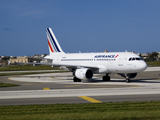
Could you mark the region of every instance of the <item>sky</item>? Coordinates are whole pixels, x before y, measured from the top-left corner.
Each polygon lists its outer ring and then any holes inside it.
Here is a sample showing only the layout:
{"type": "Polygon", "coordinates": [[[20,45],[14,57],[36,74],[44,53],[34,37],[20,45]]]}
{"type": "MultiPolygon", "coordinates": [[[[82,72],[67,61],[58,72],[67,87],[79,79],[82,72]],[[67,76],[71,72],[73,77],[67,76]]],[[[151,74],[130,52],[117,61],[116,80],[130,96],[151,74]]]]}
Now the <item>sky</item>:
{"type": "Polygon", "coordinates": [[[160,0],[0,0],[0,55],[11,56],[21,56],[26,55],[31,56],[37,54],[49,54],[49,52],[46,34],[46,28],[51,27],[58,41],[64,52],[68,53],[87,52],[103,52],[106,48],[110,52],[116,52],[133,51],[137,53],[144,53],[156,51],[156,52],[160,52],[160,0]]]}

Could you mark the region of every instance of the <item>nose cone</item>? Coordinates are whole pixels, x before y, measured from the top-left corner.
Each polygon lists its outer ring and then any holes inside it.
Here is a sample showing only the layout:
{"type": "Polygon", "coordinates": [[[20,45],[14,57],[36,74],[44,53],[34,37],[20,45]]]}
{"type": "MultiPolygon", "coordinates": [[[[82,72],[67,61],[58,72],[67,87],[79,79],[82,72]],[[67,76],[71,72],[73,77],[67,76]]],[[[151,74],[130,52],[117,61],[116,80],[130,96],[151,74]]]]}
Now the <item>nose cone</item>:
{"type": "Polygon", "coordinates": [[[138,67],[140,72],[141,72],[147,69],[147,65],[145,61],[141,61],[137,67],[138,67]]]}

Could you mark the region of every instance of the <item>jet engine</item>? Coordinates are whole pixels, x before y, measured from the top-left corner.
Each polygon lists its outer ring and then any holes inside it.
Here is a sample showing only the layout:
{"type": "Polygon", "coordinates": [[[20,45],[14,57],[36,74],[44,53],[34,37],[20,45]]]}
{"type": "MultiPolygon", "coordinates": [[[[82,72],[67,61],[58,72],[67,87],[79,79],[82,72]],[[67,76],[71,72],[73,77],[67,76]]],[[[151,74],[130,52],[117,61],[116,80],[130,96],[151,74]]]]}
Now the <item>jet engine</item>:
{"type": "MultiPolygon", "coordinates": [[[[137,75],[137,73],[129,73],[128,76],[130,78],[135,78],[137,75]]],[[[125,74],[117,73],[123,77],[127,77],[126,76],[125,74]]]]}
{"type": "Polygon", "coordinates": [[[73,72],[73,76],[74,76],[79,79],[84,79],[82,80],[87,79],[91,79],[93,77],[93,73],[92,70],[91,70],[87,68],[83,68],[81,69],[77,69],[75,70],[77,71],[73,72]]]}

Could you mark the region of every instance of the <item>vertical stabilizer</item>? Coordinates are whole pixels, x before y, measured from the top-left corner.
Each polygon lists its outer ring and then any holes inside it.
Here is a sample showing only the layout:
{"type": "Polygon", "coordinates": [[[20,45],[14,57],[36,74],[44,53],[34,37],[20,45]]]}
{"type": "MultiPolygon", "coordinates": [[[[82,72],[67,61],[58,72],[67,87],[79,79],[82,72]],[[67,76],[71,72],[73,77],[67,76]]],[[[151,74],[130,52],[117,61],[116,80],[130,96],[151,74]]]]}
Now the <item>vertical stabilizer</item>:
{"type": "Polygon", "coordinates": [[[53,53],[64,53],[59,44],[51,28],[46,28],[46,31],[48,43],[50,54],[53,53]]]}

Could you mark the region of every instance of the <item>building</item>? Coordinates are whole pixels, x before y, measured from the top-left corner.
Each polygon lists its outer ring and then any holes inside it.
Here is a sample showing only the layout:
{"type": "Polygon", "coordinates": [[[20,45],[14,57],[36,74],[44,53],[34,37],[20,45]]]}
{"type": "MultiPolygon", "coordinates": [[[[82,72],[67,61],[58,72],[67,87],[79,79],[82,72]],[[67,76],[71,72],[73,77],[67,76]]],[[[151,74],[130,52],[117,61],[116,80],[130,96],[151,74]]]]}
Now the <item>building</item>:
{"type": "Polygon", "coordinates": [[[0,56],[0,66],[3,65],[8,65],[9,63],[9,61],[8,61],[10,57],[8,56],[0,56]]]}
{"type": "Polygon", "coordinates": [[[15,58],[10,58],[9,62],[10,60],[10,64],[15,64],[22,63],[26,63],[27,65],[28,62],[39,63],[40,63],[42,59],[40,58],[26,57],[19,57],[15,58]]]}
{"type": "Polygon", "coordinates": [[[160,60],[160,52],[157,53],[159,54],[158,57],[160,60]]]}
{"type": "Polygon", "coordinates": [[[0,60],[0,66],[3,65],[8,65],[8,61],[6,60],[0,60]]]}

